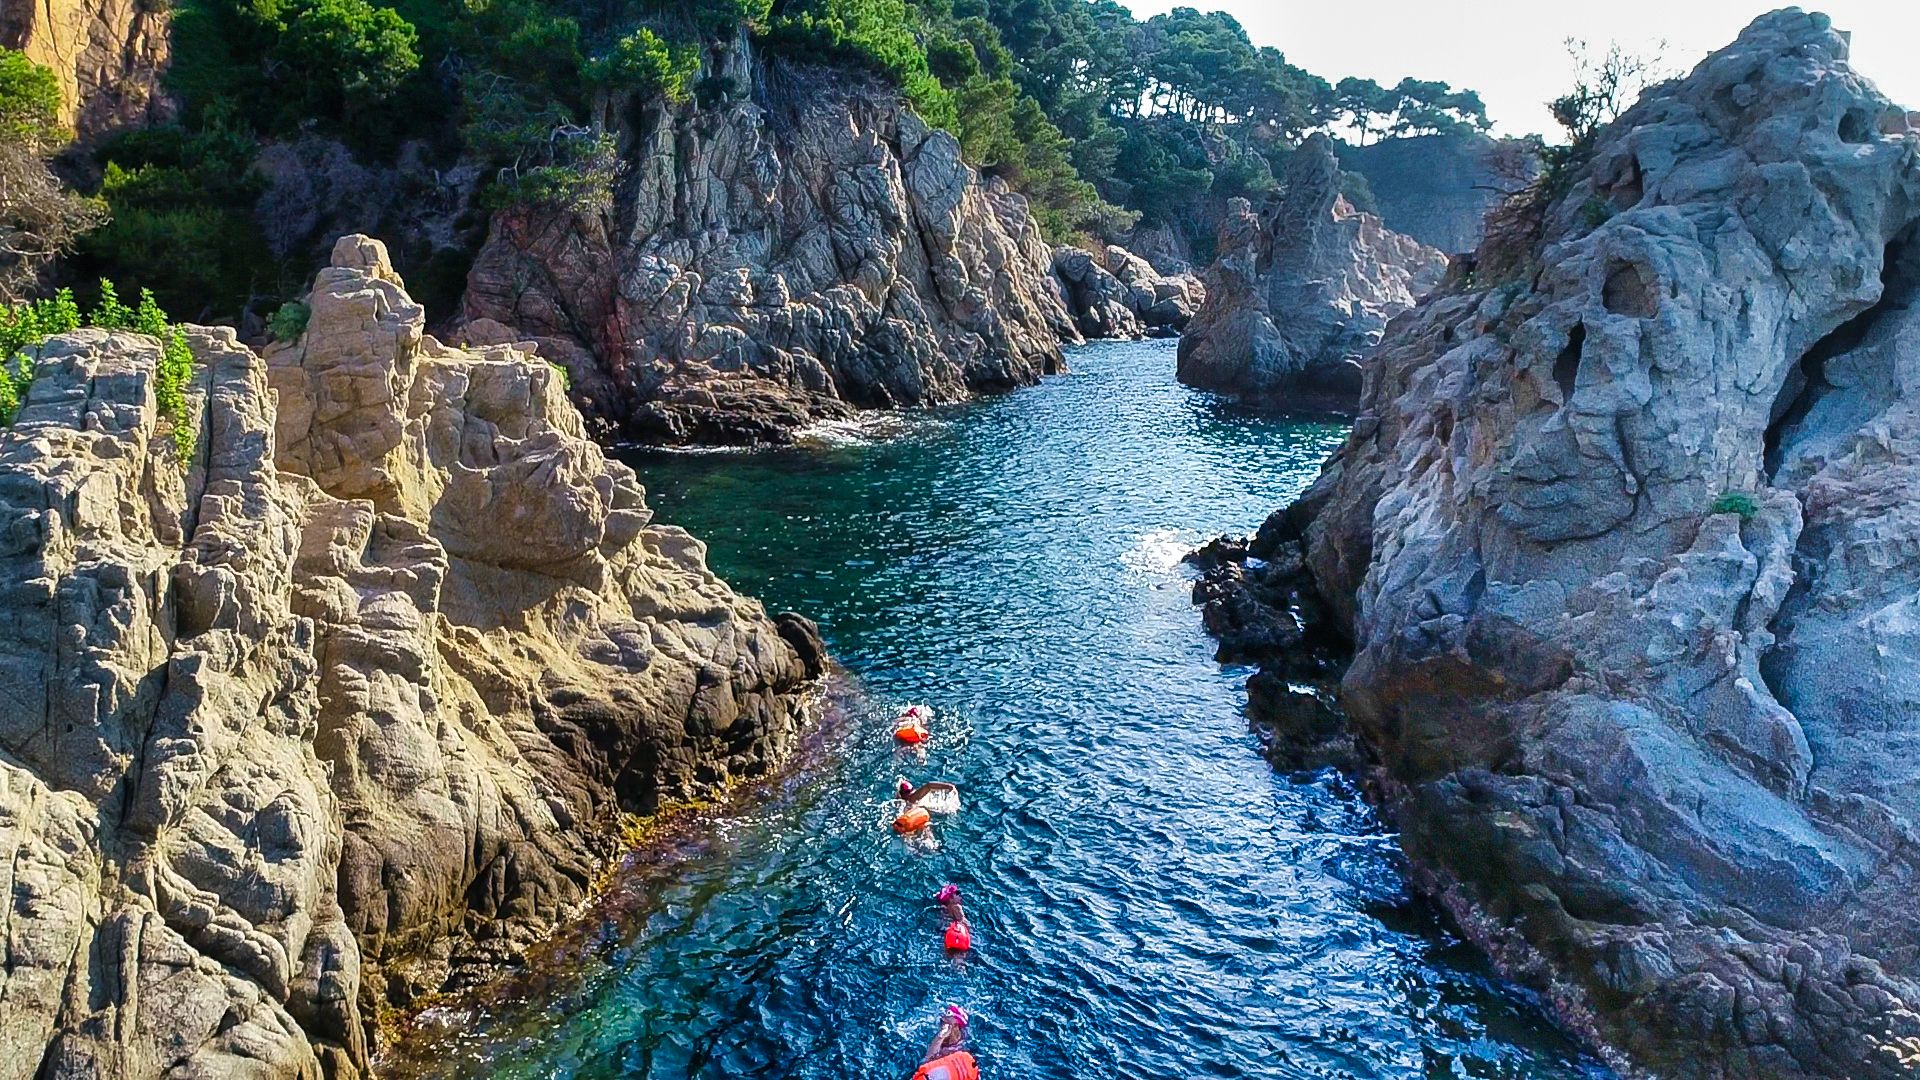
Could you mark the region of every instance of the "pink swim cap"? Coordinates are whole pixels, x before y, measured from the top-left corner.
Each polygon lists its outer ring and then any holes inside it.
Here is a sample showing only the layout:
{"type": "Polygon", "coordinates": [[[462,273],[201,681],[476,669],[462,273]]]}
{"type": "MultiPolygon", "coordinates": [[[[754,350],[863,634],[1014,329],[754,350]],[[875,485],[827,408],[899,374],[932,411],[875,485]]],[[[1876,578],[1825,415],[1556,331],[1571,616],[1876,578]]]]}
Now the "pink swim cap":
{"type": "Polygon", "coordinates": [[[945,1018],[953,1023],[956,1027],[964,1028],[968,1025],[969,1019],[966,1013],[958,1005],[948,1004],[945,1010],[945,1018]]]}
{"type": "Polygon", "coordinates": [[[898,793],[903,797],[910,796],[914,790],[914,786],[907,780],[901,779],[898,785],[898,793]]]}
{"type": "Polygon", "coordinates": [[[945,884],[938,892],[936,896],[936,902],[940,903],[944,903],[959,896],[960,890],[958,886],[954,884],[945,884]]]}

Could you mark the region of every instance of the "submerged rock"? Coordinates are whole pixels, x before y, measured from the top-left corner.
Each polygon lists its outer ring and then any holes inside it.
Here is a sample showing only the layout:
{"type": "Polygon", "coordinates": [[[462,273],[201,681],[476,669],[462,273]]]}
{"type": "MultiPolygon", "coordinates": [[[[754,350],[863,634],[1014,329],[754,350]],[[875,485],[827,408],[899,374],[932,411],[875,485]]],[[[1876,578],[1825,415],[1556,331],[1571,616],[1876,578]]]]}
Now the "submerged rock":
{"type": "Polygon", "coordinates": [[[629,168],[605,214],[527,207],[498,213],[470,276],[463,312],[467,323],[509,326],[566,366],[591,409],[628,437],[668,443],[785,441],[808,422],[865,408],[937,404],[1029,383],[1063,368],[1060,343],[1079,340],[1050,272],[1053,257],[1021,195],[966,166],[954,137],[928,128],[890,90],[836,73],[753,60],[744,40],[711,50],[707,84],[736,88],[713,105],[620,110],[621,155],[629,168]]]}
{"type": "Polygon", "coordinates": [[[1220,231],[1217,259],[1204,276],[1205,298],[1178,347],[1178,376],[1183,383],[1255,404],[1308,411],[1352,412],[1363,385],[1360,357],[1379,340],[1388,321],[1439,282],[1448,264],[1444,253],[1386,228],[1375,215],[1354,210],[1339,193],[1339,168],[1329,139],[1316,133],[1297,149],[1288,163],[1282,195],[1258,218],[1244,200],[1232,200],[1220,231]]]}
{"type": "Polygon", "coordinates": [[[309,325],[300,340],[256,356],[225,330],[192,330],[197,460],[180,468],[153,396],[159,345],[149,337],[87,330],[51,339],[17,422],[0,436],[5,622],[0,644],[0,856],[7,962],[0,974],[0,1075],[49,1078],[247,1075],[352,1078],[367,1070],[375,1013],[510,958],[581,901],[612,850],[620,816],[765,771],[788,751],[805,716],[800,691],[822,662],[817,634],[797,615],[774,620],[709,572],[698,540],[653,520],[635,476],[588,440],[550,365],[512,347],[455,351],[430,338],[378,242],[349,236],[313,284],[309,325]]]}
{"type": "Polygon", "coordinates": [[[1825,17],[1789,9],[1764,16],[1684,78],[1656,88],[1601,135],[1528,253],[1481,251],[1480,264],[1521,267],[1512,281],[1458,281],[1394,324],[1377,353],[1354,434],[1299,503],[1269,525],[1277,536],[1296,536],[1328,618],[1354,644],[1340,699],[1374,753],[1407,850],[1469,929],[1637,1067],[1672,1078],[1909,1078],[1920,1062],[1920,631],[1920,143],[1908,119],[1847,65],[1848,41],[1825,17]]]}

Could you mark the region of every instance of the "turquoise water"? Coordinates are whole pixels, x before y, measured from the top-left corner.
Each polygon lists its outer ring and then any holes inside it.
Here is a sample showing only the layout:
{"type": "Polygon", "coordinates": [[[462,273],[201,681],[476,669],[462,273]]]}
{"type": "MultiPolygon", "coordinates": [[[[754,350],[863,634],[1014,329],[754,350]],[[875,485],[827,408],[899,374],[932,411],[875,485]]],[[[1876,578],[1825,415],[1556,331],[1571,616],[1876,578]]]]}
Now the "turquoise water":
{"type": "Polygon", "coordinates": [[[1174,383],[1172,343],[1107,343],[1073,354],[1074,375],[960,409],[893,419],[884,442],[842,431],[829,445],[760,454],[632,455],[659,516],[706,539],[712,566],[740,589],[814,616],[858,688],[795,777],[764,789],[760,807],[724,816],[662,861],[629,867],[599,919],[513,991],[513,1003],[432,1017],[408,1070],[452,1076],[881,1078],[911,1074],[941,1002],[959,1002],[975,1015],[972,1047],[992,1080],[1116,1077],[1604,1077],[1522,992],[1504,984],[1406,891],[1393,838],[1338,776],[1276,776],[1242,715],[1244,671],[1220,668],[1192,607],[1181,553],[1219,531],[1247,530],[1304,487],[1343,432],[1334,426],[1237,416],[1174,383]],[[894,776],[957,781],[967,806],[936,825],[937,851],[908,846],[885,828],[894,776]],[[948,958],[930,896],[945,880],[962,885],[974,931],[971,955],[948,958]],[[891,711],[924,700],[939,712],[924,760],[891,745],[891,711]]]}

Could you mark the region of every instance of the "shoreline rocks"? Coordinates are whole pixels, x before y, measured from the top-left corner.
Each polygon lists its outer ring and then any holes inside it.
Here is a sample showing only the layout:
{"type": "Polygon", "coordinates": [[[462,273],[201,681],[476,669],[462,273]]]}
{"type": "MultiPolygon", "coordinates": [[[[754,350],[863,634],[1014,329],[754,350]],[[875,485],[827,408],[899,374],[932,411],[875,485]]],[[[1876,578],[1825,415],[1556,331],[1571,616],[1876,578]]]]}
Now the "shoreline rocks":
{"type": "Polygon", "coordinates": [[[1920,141],[1909,118],[1847,66],[1848,41],[1824,16],[1788,9],[1764,16],[1685,77],[1655,88],[1601,135],[1525,251],[1490,250],[1390,328],[1375,356],[1353,433],[1310,490],[1263,529],[1269,553],[1292,546],[1297,565],[1276,557],[1225,605],[1309,595],[1327,633],[1352,643],[1338,695],[1412,861],[1466,928],[1512,971],[1545,987],[1563,1012],[1632,1069],[1682,1080],[1908,1077],[1920,1061],[1920,786],[1912,673],[1920,664],[1913,608],[1920,487],[1920,141]]]}
{"type": "Polygon", "coordinates": [[[1194,313],[1204,301],[1205,289],[1198,278],[1188,273],[1163,275],[1144,259],[1116,245],[1106,245],[1097,253],[1066,244],[1053,250],[1052,272],[1079,333],[1087,339],[1120,339],[1175,336],[1189,324],[1194,313]]]}
{"type": "Polygon", "coordinates": [[[1245,200],[1232,200],[1220,231],[1218,256],[1203,277],[1206,298],[1181,339],[1178,360],[1179,381],[1250,404],[1306,412],[1351,413],[1360,399],[1363,377],[1359,358],[1379,340],[1388,322],[1439,282],[1448,265],[1445,254],[1386,228],[1375,215],[1354,210],[1339,193],[1339,170],[1330,139],[1318,133],[1304,142],[1289,160],[1282,195],[1259,217],[1245,200]]]}
{"type": "Polygon", "coordinates": [[[24,409],[0,439],[0,496],[8,621],[0,636],[0,864],[10,912],[0,1006],[7,1076],[261,1075],[344,1078],[366,1075],[378,1012],[504,964],[577,906],[616,847],[621,817],[771,769],[807,722],[806,689],[823,662],[817,634],[799,616],[772,617],[707,571],[700,542],[653,519],[634,475],[591,443],[549,364],[513,347],[453,350],[430,338],[377,241],[348,236],[315,281],[306,333],[259,356],[219,328],[188,332],[198,363],[189,409],[200,431],[196,461],[177,463],[153,398],[157,341],[89,329],[49,340],[24,409]]]}

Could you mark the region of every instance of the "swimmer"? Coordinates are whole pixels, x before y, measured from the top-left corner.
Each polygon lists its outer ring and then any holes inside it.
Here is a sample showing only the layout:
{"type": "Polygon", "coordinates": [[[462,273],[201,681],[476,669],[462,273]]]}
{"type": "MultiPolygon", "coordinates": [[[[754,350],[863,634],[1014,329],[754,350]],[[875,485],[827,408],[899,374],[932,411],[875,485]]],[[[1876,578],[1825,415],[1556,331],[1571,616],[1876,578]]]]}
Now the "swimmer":
{"type": "Polygon", "coordinates": [[[970,926],[961,903],[960,890],[957,885],[947,884],[936,895],[935,900],[949,920],[944,935],[945,948],[962,953],[970,950],[970,926]]]}
{"type": "Polygon", "coordinates": [[[916,704],[905,708],[897,715],[894,730],[895,738],[902,743],[917,744],[926,742],[930,736],[926,724],[933,719],[933,710],[928,706],[916,704]]]}
{"type": "Polygon", "coordinates": [[[940,810],[942,806],[951,805],[957,807],[959,800],[959,789],[952,783],[936,781],[926,783],[916,787],[904,778],[898,778],[896,791],[898,798],[909,807],[918,805],[923,801],[929,801],[929,810],[940,810]]]}
{"type": "Polygon", "coordinates": [[[912,1080],[979,1080],[979,1072],[974,1057],[960,1046],[965,1040],[969,1018],[958,1006],[949,1004],[944,1011],[939,1030],[928,1047],[922,1063],[914,1075],[912,1080]]]}

